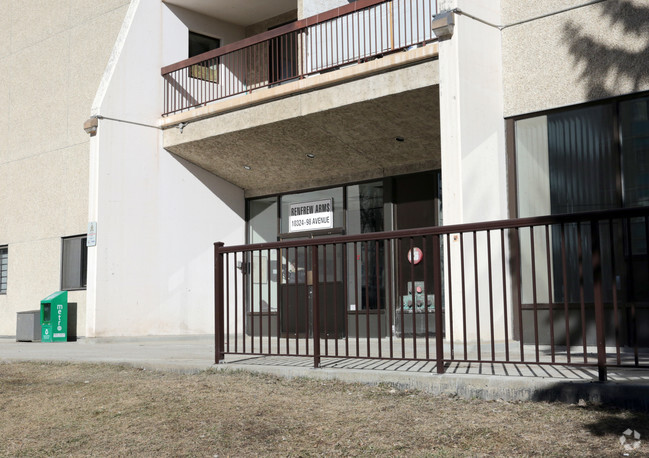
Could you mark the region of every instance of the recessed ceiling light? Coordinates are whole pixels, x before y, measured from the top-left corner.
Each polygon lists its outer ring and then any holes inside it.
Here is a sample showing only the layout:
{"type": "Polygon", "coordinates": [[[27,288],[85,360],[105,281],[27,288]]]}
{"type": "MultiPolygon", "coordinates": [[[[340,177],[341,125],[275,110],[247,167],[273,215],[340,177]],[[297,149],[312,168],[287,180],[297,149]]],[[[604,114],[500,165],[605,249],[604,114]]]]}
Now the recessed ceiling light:
{"type": "Polygon", "coordinates": [[[404,142],[405,140],[405,138],[400,136],[398,136],[394,139],[399,142],[404,142]]]}
{"type": "Polygon", "coordinates": [[[251,170],[251,167],[249,165],[245,165],[242,167],[246,170],[251,170]]]}
{"type": "Polygon", "coordinates": [[[315,155],[311,153],[309,153],[305,155],[307,156],[307,157],[311,159],[315,158],[315,155]]]}

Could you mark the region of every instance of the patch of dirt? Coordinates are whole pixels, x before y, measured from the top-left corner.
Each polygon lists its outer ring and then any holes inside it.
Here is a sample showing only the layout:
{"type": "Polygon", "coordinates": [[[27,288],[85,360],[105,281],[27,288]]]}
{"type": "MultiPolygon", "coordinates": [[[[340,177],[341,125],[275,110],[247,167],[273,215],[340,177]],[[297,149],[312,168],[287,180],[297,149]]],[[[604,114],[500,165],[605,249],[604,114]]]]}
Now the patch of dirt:
{"type": "Polygon", "coordinates": [[[388,385],[375,387],[331,381],[300,379],[290,380],[244,372],[204,372],[192,375],[151,371],[111,365],[19,363],[0,364],[0,456],[172,455],[177,456],[322,455],[477,456],[527,455],[620,456],[625,453],[618,439],[627,428],[639,431],[642,441],[640,448],[630,455],[649,455],[649,415],[585,405],[468,400],[400,390],[388,385]]]}

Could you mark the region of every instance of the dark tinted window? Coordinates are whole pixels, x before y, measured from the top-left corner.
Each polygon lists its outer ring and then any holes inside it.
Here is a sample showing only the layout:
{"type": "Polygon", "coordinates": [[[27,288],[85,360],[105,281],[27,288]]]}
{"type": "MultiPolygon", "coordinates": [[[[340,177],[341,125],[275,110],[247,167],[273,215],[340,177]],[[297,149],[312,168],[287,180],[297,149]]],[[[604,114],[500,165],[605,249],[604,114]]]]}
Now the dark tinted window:
{"type": "Polygon", "coordinates": [[[193,32],[189,32],[189,58],[209,51],[220,47],[220,39],[215,38],[193,32]]]}
{"type": "Polygon", "coordinates": [[[87,237],[84,235],[82,236],[72,237],[63,239],[62,258],[62,290],[81,289],[86,289],[87,267],[87,252],[86,241],[87,237]]]}

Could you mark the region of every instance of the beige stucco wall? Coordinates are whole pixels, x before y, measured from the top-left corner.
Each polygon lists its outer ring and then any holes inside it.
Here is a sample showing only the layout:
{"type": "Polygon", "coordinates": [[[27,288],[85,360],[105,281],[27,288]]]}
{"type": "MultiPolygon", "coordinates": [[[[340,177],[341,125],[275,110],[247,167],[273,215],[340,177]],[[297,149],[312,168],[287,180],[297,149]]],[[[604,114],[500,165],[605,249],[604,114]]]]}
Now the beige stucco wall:
{"type": "Polygon", "coordinates": [[[649,21],[649,4],[644,0],[610,0],[595,4],[581,7],[516,25],[507,26],[515,22],[522,21],[591,2],[586,0],[502,0],[502,11],[504,27],[502,34],[504,101],[504,115],[510,116],[600,99],[649,89],[649,37],[646,26],[649,21]]]}
{"type": "Polygon", "coordinates": [[[245,33],[246,37],[248,37],[268,31],[270,29],[289,23],[297,20],[297,9],[288,11],[276,16],[254,24],[250,25],[245,28],[245,33]]]}
{"type": "Polygon", "coordinates": [[[591,0],[545,0],[541,1],[519,0],[501,0],[501,10],[503,23],[506,24],[532,19],[543,15],[591,2],[591,0]]]}
{"type": "MultiPolygon", "coordinates": [[[[90,114],[92,102],[128,5],[129,0],[51,0],[46,3],[34,0],[2,1],[0,12],[0,133],[0,245],[9,245],[7,295],[0,295],[0,335],[15,335],[16,311],[37,309],[41,299],[60,288],[61,237],[82,234],[87,231],[88,211],[88,137],[81,127],[90,114]]],[[[78,333],[83,336],[85,328],[85,292],[70,292],[69,300],[78,303],[78,333]]]]}
{"type": "MultiPolygon", "coordinates": [[[[190,31],[221,39],[221,46],[244,39],[245,35],[244,27],[234,24],[173,5],[166,5],[166,8],[182,22],[190,31]]],[[[184,49],[188,49],[188,36],[175,37],[176,40],[182,39],[184,49]]]]}

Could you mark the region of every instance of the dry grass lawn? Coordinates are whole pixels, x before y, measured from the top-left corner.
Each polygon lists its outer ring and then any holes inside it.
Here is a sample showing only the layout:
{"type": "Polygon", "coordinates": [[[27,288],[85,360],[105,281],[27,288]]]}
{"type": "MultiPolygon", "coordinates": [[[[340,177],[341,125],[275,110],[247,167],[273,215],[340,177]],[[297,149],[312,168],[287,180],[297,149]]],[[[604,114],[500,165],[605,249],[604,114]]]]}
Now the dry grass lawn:
{"type": "Polygon", "coordinates": [[[643,434],[640,449],[630,455],[649,455],[649,417],[644,414],[586,406],[540,403],[512,403],[439,397],[382,386],[377,387],[302,379],[289,380],[243,372],[205,372],[191,375],[148,371],[114,365],[8,363],[0,365],[0,455],[5,456],[242,456],[275,455],[308,456],[312,455],[487,456],[551,455],[558,456],[621,456],[624,451],[619,442],[620,434],[629,427],[643,434]]]}

